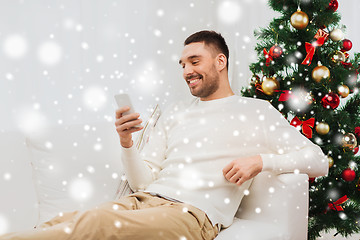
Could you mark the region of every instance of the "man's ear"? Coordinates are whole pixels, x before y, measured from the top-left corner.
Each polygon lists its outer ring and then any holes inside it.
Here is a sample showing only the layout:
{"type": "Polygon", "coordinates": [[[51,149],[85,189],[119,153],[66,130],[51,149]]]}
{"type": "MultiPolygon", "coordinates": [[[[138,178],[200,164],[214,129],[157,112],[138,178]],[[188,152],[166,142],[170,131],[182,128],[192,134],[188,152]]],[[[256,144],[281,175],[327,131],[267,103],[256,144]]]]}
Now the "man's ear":
{"type": "Polygon", "coordinates": [[[216,59],[217,63],[217,70],[220,71],[221,71],[226,68],[227,64],[227,59],[225,55],[221,53],[219,54],[218,55],[216,59]]]}

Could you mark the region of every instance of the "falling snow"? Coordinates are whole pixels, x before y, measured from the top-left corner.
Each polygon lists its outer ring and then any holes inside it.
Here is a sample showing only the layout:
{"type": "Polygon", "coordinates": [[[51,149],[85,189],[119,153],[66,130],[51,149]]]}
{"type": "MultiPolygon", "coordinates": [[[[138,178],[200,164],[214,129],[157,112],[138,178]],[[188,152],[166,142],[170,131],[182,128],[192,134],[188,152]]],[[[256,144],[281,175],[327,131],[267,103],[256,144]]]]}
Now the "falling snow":
{"type": "Polygon", "coordinates": [[[240,5],[235,1],[222,1],[219,6],[218,9],[218,17],[220,20],[221,21],[227,24],[229,24],[237,22],[241,17],[242,13],[242,9],[240,5]]]}
{"type": "Polygon", "coordinates": [[[3,45],[3,50],[6,55],[10,58],[15,59],[19,59],[24,57],[27,53],[28,49],[28,45],[27,41],[23,36],[16,34],[12,35],[10,35],[5,38],[3,45]]]}
{"type": "Polygon", "coordinates": [[[115,221],[114,224],[117,228],[120,228],[122,225],[120,221],[115,221]]]}
{"type": "Polygon", "coordinates": [[[70,197],[76,201],[78,201],[80,202],[88,200],[92,195],[94,190],[93,191],[93,186],[91,182],[89,180],[82,178],[78,179],[76,179],[71,182],[69,187],[69,191],[70,197]]]}
{"type": "Polygon", "coordinates": [[[38,49],[38,57],[40,61],[41,62],[46,65],[51,66],[59,64],[63,55],[61,46],[56,42],[50,41],[49,41],[41,44],[38,49]]]}
{"type": "Polygon", "coordinates": [[[65,233],[70,234],[71,234],[72,231],[71,228],[67,227],[65,227],[64,230],[65,233]]]}
{"type": "MultiPolygon", "coordinates": [[[[237,24],[245,21],[252,22],[246,14],[258,9],[267,7],[266,1],[243,1],[225,0],[206,4],[214,9],[216,17],[208,19],[203,14],[196,20],[192,17],[194,13],[201,13],[203,5],[199,2],[180,4],[176,8],[163,6],[151,8],[150,14],[157,20],[147,22],[141,17],[146,15],[139,6],[131,5],[134,9],[113,19],[115,12],[106,12],[100,5],[96,20],[86,22],[76,18],[76,13],[72,17],[65,3],[61,6],[52,5],[48,10],[54,15],[46,24],[56,31],[44,29],[37,30],[30,26],[35,23],[30,19],[26,18],[29,23],[19,22],[19,27],[12,27],[10,22],[9,29],[2,31],[2,53],[7,62],[2,63],[2,75],[6,80],[3,87],[2,102],[11,104],[5,111],[11,113],[5,120],[6,128],[16,128],[26,134],[40,133],[44,127],[51,125],[67,125],[81,122],[84,134],[97,132],[89,122],[102,121],[115,121],[115,105],[112,95],[122,92],[130,93],[136,109],[143,115],[157,103],[162,104],[169,100],[184,98],[189,90],[183,84],[178,63],[183,39],[171,33],[180,32],[182,36],[190,34],[197,29],[203,28],[210,29],[223,24],[230,28],[234,26],[237,30],[224,31],[224,36],[231,41],[229,46],[237,46],[236,53],[230,57],[236,65],[233,76],[239,77],[239,82],[234,81],[235,88],[249,78],[246,60],[257,57],[251,50],[255,40],[252,33],[253,27],[248,30],[238,28],[237,24]],[[124,26],[130,19],[134,25],[124,26]]],[[[73,201],[83,203],[95,196],[95,185],[93,178],[104,170],[113,183],[121,180],[125,181],[127,177],[113,168],[113,164],[103,160],[101,167],[85,162],[72,179],[68,176],[61,176],[57,182],[73,201]]],[[[189,188],[205,187],[216,188],[214,181],[204,180],[198,172],[191,170],[186,171],[187,165],[197,159],[187,156],[176,166],[178,170],[184,171],[182,186],[189,188]]],[[[194,141],[184,137],[183,143],[195,146],[200,152],[212,139],[204,138],[194,141]]],[[[91,143],[90,151],[95,154],[104,153],[106,146],[101,138],[91,143]]],[[[293,102],[291,108],[297,111],[303,111],[307,105],[307,100],[300,94],[298,102],[293,102]]],[[[18,173],[4,169],[3,180],[9,185],[16,180],[18,173]]],[[[0,234],[8,232],[10,219],[0,213],[0,234]]],[[[287,58],[287,64],[296,67],[296,62],[304,57],[299,51],[287,58]]],[[[49,153],[59,146],[49,139],[42,144],[49,153]]],[[[46,171],[53,173],[59,171],[59,167],[54,163],[46,163],[46,171]]],[[[84,143],[80,138],[68,143],[75,149],[81,148],[84,143]]],[[[242,138],[241,131],[233,129],[230,133],[235,138],[242,138]]],[[[243,123],[247,121],[247,115],[232,116],[243,123]]],[[[119,221],[114,221],[114,226],[119,229],[124,225],[119,221]]],[[[208,125],[207,118],[201,118],[199,124],[208,125]]],[[[208,192],[202,195],[206,199],[214,198],[208,192]]],[[[354,83],[354,76],[349,76],[347,82],[354,83]]],[[[225,204],[231,204],[230,197],[223,200],[225,204]]],[[[266,121],[265,116],[258,114],[259,120],[266,121]]],[[[349,167],[357,167],[356,163],[349,161],[349,167]]],[[[72,231],[69,227],[64,227],[64,232],[68,233],[72,231]]],[[[276,132],[276,126],[271,125],[270,131],[276,132]]],[[[263,25],[263,21],[257,21],[254,26],[263,25]]],[[[322,140],[316,137],[315,141],[322,145],[322,140]]],[[[282,110],[285,105],[279,104],[277,109],[282,110]]],[[[271,186],[268,191],[273,194],[275,189],[271,186]]],[[[339,214],[340,218],[345,220],[348,216],[339,214]]],[[[337,199],[338,195],[330,193],[333,199],[337,199]]],[[[250,195],[249,190],[244,190],[244,195],[250,195]]],[[[256,208],[255,213],[261,213],[261,208],[256,208]]],[[[119,8],[114,1],[113,5],[113,9],[119,8]]],[[[289,138],[284,132],[283,140],[289,138]]],[[[283,149],[278,149],[278,153],[284,153],[283,149]]],[[[187,240],[182,235],[179,240],[187,240]]]]}
{"type": "Polygon", "coordinates": [[[5,173],[3,176],[4,180],[6,181],[10,181],[12,177],[11,173],[5,173]]]}

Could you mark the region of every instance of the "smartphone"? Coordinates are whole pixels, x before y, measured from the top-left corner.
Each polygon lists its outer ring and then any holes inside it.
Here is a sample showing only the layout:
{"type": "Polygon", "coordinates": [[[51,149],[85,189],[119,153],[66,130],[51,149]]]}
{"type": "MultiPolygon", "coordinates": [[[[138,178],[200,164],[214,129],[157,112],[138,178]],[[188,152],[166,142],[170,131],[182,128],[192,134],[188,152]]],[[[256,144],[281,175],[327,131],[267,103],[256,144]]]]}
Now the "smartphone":
{"type": "MultiPolygon", "coordinates": [[[[130,114],[135,112],[135,111],[130,98],[128,94],[116,94],[114,97],[119,108],[121,108],[125,106],[129,106],[130,108],[131,109],[123,113],[123,116],[130,114]]],[[[140,123],[139,125],[134,126],[136,127],[141,127],[140,123]]]]}

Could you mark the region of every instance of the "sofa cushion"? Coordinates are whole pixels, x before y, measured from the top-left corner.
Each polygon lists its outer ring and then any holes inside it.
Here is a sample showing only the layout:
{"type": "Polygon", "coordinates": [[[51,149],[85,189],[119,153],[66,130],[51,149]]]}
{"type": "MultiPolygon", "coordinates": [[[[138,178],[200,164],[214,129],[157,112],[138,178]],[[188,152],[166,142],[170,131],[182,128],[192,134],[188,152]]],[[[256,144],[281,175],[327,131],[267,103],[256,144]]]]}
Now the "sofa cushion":
{"type": "MultiPolygon", "coordinates": [[[[119,138],[113,121],[109,122],[93,123],[92,124],[48,127],[39,132],[29,133],[26,137],[26,144],[30,154],[30,158],[33,169],[33,179],[38,198],[39,210],[39,218],[38,225],[48,220],[62,212],[87,209],[106,201],[110,201],[122,196],[129,194],[131,190],[122,169],[121,159],[121,148],[119,138]]],[[[134,134],[135,143],[140,152],[147,142],[149,134],[151,133],[161,113],[160,107],[157,105],[146,121],[143,130],[134,134]]]]}
{"type": "Polygon", "coordinates": [[[283,231],[279,231],[281,230],[278,225],[269,223],[257,221],[247,220],[235,218],[233,224],[229,228],[221,230],[221,231],[216,238],[216,240],[246,240],[284,240],[290,239],[289,237],[284,235],[283,231]]]}
{"type": "Polygon", "coordinates": [[[112,200],[116,192],[122,171],[120,158],[121,154],[121,149],[118,135],[115,128],[114,122],[104,122],[81,125],[47,127],[41,134],[34,134],[26,137],[26,143],[30,154],[30,158],[33,169],[33,178],[38,198],[39,210],[39,224],[55,216],[61,212],[86,209],[102,202],[112,200]]]}
{"type": "Polygon", "coordinates": [[[32,171],[30,163],[28,160],[28,154],[24,139],[24,135],[19,131],[14,130],[4,131],[0,131],[0,150],[1,154],[0,161],[0,191],[1,195],[0,214],[0,235],[3,233],[17,231],[32,228],[36,222],[38,210],[37,205],[37,200],[32,182],[32,171]]]}

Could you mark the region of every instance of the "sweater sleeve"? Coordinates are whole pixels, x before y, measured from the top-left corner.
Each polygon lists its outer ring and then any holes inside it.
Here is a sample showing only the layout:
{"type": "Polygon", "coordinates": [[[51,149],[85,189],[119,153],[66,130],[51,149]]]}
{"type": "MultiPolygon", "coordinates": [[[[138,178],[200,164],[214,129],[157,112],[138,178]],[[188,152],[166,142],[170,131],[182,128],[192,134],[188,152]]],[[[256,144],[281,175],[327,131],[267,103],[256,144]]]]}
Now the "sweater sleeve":
{"type": "Polygon", "coordinates": [[[122,148],[122,154],[121,158],[127,179],[131,188],[135,191],[143,190],[152,182],[157,178],[158,173],[161,169],[161,162],[165,159],[166,145],[166,134],[163,121],[163,113],[158,120],[147,141],[141,153],[139,153],[137,149],[134,145],[129,148],[122,148]]]}
{"type": "Polygon", "coordinates": [[[260,154],[263,161],[263,171],[272,171],[278,173],[296,172],[301,173],[305,173],[309,175],[309,177],[314,177],[327,175],[328,171],[328,160],[319,146],[311,142],[308,138],[303,135],[283,117],[281,113],[276,110],[269,102],[266,102],[264,117],[264,126],[263,126],[266,138],[266,143],[268,151],[267,153],[260,154]]]}

